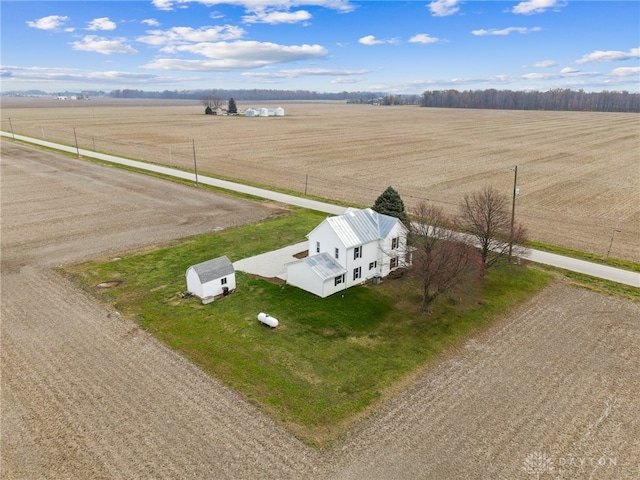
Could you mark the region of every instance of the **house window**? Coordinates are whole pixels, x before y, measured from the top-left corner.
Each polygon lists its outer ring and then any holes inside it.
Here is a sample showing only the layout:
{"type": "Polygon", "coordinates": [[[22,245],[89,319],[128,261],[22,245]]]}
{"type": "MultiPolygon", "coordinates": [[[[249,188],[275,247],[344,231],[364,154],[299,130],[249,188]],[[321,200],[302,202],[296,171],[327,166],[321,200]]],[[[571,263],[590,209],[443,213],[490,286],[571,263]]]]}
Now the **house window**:
{"type": "Polygon", "coordinates": [[[394,237],[393,239],[392,237],[392,241],[391,248],[393,249],[397,249],[399,246],[399,237],[394,237]]]}
{"type": "Polygon", "coordinates": [[[358,267],[353,270],[353,280],[357,280],[357,279],[361,278],[361,267],[358,267]]]}
{"type": "Polygon", "coordinates": [[[221,281],[221,285],[226,285],[227,283],[227,278],[225,277],[226,278],[222,278],[221,281]]]}
{"type": "Polygon", "coordinates": [[[354,260],[362,257],[362,246],[360,246],[354,248],[354,260]]]}
{"type": "Polygon", "coordinates": [[[334,281],[334,285],[336,286],[343,283],[344,281],[344,274],[336,277],[335,277],[334,281]]]}
{"type": "Polygon", "coordinates": [[[369,266],[369,270],[372,270],[376,268],[377,266],[377,261],[373,261],[375,262],[370,262],[369,266]]]}
{"type": "Polygon", "coordinates": [[[320,242],[316,242],[316,253],[320,253],[320,242]]]}
{"type": "Polygon", "coordinates": [[[398,258],[396,257],[392,257],[390,261],[390,268],[392,269],[397,267],[398,265],[398,258]]]}
{"type": "Polygon", "coordinates": [[[335,258],[338,259],[339,257],[339,248],[335,248],[335,258]]]}

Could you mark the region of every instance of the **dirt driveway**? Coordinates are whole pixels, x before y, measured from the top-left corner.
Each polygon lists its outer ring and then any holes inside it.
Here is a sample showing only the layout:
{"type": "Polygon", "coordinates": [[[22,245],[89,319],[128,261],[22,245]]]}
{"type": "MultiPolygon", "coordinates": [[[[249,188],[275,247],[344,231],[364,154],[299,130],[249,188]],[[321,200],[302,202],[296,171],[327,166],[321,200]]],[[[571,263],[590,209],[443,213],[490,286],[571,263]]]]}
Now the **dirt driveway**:
{"type": "Polygon", "coordinates": [[[53,266],[121,252],[261,218],[274,212],[264,207],[112,168],[2,142],[2,271],[0,477],[8,479],[128,479],[132,478],[211,479],[290,479],[640,478],[640,434],[640,305],[558,283],[409,382],[407,387],[327,451],[311,450],[241,398],[136,327],[134,323],[105,308],[53,272],[53,266]]]}

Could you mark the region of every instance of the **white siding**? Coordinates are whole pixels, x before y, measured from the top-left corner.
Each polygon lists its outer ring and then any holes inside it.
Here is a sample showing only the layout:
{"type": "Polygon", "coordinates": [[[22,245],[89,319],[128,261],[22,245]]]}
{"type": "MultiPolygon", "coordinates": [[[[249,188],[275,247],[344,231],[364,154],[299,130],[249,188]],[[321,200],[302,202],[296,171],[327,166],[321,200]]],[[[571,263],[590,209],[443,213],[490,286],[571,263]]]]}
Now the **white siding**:
{"type": "Polygon", "coordinates": [[[194,267],[189,267],[186,274],[187,288],[188,291],[200,298],[206,298],[223,294],[223,287],[227,287],[231,291],[236,290],[236,283],[235,274],[233,273],[221,278],[217,278],[202,284],[199,277],[193,268],[194,267]],[[226,277],[227,283],[223,285],[221,280],[226,277]]]}
{"type": "Polygon", "coordinates": [[[198,275],[193,267],[189,267],[186,274],[187,290],[193,294],[201,298],[204,298],[203,291],[203,286],[201,283],[198,275]]]}
{"type": "Polygon", "coordinates": [[[325,297],[322,279],[315,274],[303,261],[299,262],[292,263],[287,266],[287,283],[307,291],[321,297],[325,297]]]}

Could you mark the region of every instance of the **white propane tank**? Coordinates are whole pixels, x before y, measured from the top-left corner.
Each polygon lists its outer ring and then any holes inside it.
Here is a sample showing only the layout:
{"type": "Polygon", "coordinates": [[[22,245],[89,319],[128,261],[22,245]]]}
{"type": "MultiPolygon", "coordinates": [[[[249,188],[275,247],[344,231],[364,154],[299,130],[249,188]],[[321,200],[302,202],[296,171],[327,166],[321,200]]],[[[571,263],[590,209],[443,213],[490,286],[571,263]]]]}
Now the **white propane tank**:
{"type": "Polygon", "coordinates": [[[258,314],[258,320],[262,323],[272,328],[273,328],[277,327],[279,322],[276,318],[272,317],[268,314],[262,312],[258,314]]]}

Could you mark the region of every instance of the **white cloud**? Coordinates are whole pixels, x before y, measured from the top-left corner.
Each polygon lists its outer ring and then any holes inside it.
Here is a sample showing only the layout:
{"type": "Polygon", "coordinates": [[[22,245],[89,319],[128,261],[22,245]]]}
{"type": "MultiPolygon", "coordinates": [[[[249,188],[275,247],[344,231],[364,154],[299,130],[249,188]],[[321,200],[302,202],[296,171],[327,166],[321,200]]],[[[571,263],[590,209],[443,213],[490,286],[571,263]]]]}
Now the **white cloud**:
{"type": "Polygon", "coordinates": [[[284,63],[325,57],[328,53],[326,49],[319,45],[281,45],[268,42],[246,41],[236,41],[234,42],[205,42],[188,45],[181,45],[162,50],[168,53],[186,52],[205,56],[208,60],[157,59],[145,65],[144,68],[157,69],[170,69],[203,71],[254,68],[280,63],[284,63]]]}
{"type": "MultiPolygon", "coordinates": [[[[145,84],[161,78],[152,74],[144,74],[135,72],[107,71],[87,71],[76,69],[35,67],[1,66],[0,69],[0,75],[9,77],[13,80],[36,82],[54,82],[56,83],[66,81],[103,84],[109,84],[123,82],[145,84]]],[[[167,80],[163,77],[162,82],[167,80]]]]}
{"type": "Polygon", "coordinates": [[[549,68],[557,65],[557,62],[553,60],[543,60],[545,61],[540,61],[533,64],[533,67],[538,68],[549,68]]]}
{"type": "Polygon", "coordinates": [[[197,3],[209,6],[224,4],[234,5],[244,7],[247,11],[252,12],[270,7],[281,11],[285,11],[292,7],[311,6],[321,7],[338,11],[342,13],[352,12],[356,7],[347,0],[152,0],[152,4],[157,8],[161,10],[171,10],[178,6],[183,6],[192,3],[197,3]]]}
{"type": "Polygon", "coordinates": [[[377,40],[376,39],[373,35],[369,35],[359,39],[358,42],[364,45],[373,45],[385,43],[383,41],[377,40]]]}
{"type": "Polygon", "coordinates": [[[101,30],[108,31],[116,29],[116,24],[107,17],[103,17],[101,18],[97,18],[91,21],[87,26],[87,30],[101,30]]]}
{"type": "MultiPolygon", "coordinates": [[[[50,16],[43,17],[34,21],[27,21],[26,24],[30,27],[39,29],[43,30],[54,31],[59,31],[64,24],[69,20],[69,16],[52,15],[50,16]]],[[[72,28],[68,28],[63,30],[69,32],[75,30],[72,28]]]]}
{"type": "Polygon", "coordinates": [[[247,15],[243,17],[243,21],[250,24],[259,23],[271,24],[294,23],[306,22],[312,18],[311,14],[305,10],[299,10],[294,12],[284,11],[269,11],[262,9],[254,11],[251,15],[247,15]]]}
{"type": "Polygon", "coordinates": [[[518,4],[512,9],[512,13],[517,14],[522,14],[526,15],[543,13],[550,9],[557,9],[566,6],[567,2],[558,0],[526,0],[518,4]]]}
{"type": "Polygon", "coordinates": [[[571,67],[565,67],[560,70],[561,75],[562,74],[575,74],[580,72],[580,71],[571,67]]]}
{"type": "Polygon", "coordinates": [[[71,43],[73,49],[75,50],[99,53],[104,55],[119,54],[133,54],[138,52],[130,46],[125,44],[126,40],[125,38],[117,38],[109,39],[92,35],[87,35],[82,40],[71,43]]]}
{"type": "Polygon", "coordinates": [[[168,11],[173,9],[173,6],[175,2],[172,0],[152,0],[152,3],[157,9],[162,10],[168,11]]]}
{"type": "Polygon", "coordinates": [[[333,69],[312,68],[308,69],[287,69],[276,72],[245,72],[241,74],[244,76],[258,78],[298,78],[304,76],[356,76],[370,73],[370,70],[347,70],[333,69]]]}
{"type": "Polygon", "coordinates": [[[621,67],[615,69],[611,71],[609,75],[613,77],[623,77],[636,76],[636,77],[640,75],[640,67],[621,67]]]}
{"type": "Polygon", "coordinates": [[[153,30],[147,31],[147,35],[138,37],[136,40],[143,43],[156,46],[169,46],[180,45],[188,43],[206,42],[226,40],[233,40],[241,38],[246,32],[240,27],[229,25],[222,25],[211,27],[201,27],[196,29],[191,27],[176,27],[166,30],[153,30]]]}
{"type": "Polygon", "coordinates": [[[624,60],[640,57],[640,48],[632,48],[629,52],[615,51],[602,51],[598,50],[584,56],[574,63],[581,64],[592,62],[608,62],[624,60]]]}
{"type": "Polygon", "coordinates": [[[529,33],[541,31],[541,27],[534,27],[530,28],[524,27],[509,27],[502,29],[484,29],[474,30],[470,33],[477,36],[505,36],[514,33],[527,34],[529,33]]]}
{"type": "Polygon", "coordinates": [[[155,19],[151,18],[149,19],[145,19],[140,22],[143,24],[152,27],[156,27],[160,25],[160,23],[155,19]]]}
{"type": "Polygon", "coordinates": [[[395,44],[399,43],[398,39],[389,39],[381,40],[374,38],[376,37],[372,35],[368,35],[366,36],[361,38],[357,41],[361,44],[369,46],[383,44],[395,44]]]}
{"type": "Polygon", "coordinates": [[[449,16],[454,14],[459,11],[459,5],[461,2],[461,0],[436,0],[427,5],[433,16],[449,16]]]}
{"type": "Polygon", "coordinates": [[[353,84],[358,83],[362,80],[356,78],[350,77],[339,77],[334,79],[333,79],[329,82],[332,84],[340,85],[347,84],[353,84]]]}
{"type": "Polygon", "coordinates": [[[426,44],[435,43],[439,41],[440,41],[437,37],[433,37],[428,34],[417,34],[410,38],[409,41],[411,43],[417,43],[426,44]]]}

